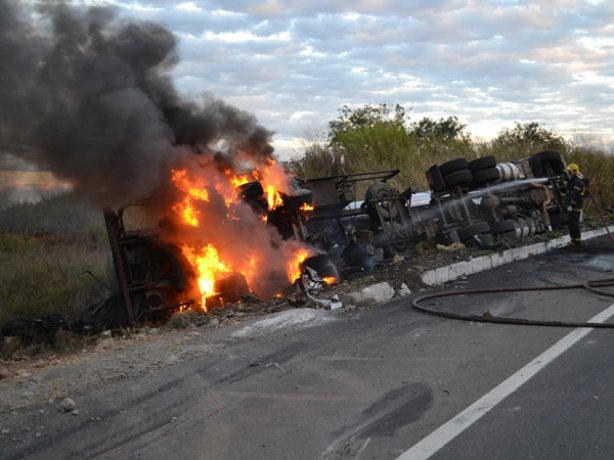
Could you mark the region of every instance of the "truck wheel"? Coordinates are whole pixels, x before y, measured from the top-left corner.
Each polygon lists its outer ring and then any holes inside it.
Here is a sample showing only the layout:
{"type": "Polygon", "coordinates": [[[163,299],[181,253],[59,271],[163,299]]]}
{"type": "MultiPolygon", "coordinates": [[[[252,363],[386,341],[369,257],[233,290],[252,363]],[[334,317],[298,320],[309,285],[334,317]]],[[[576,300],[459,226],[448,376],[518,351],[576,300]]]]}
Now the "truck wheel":
{"type": "Polygon", "coordinates": [[[487,168],[489,169],[484,169],[473,173],[473,185],[482,185],[487,183],[493,182],[500,178],[499,170],[495,168],[487,168]]]}
{"type": "Polygon", "coordinates": [[[530,228],[529,223],[524,216],[516,216],[515,219],[519,225],[520,231],[520,238],[526,238],[530,236],[531,229],[530,228]]]}
{"type": "Polygon", "coordinates": [[[391,239],[393,240],[397,239],[400,240],[393,243],[384,245],[383,248],[385,257],[390,258],[394,257],[396,255],[402,255],[408,251],[411,246],[411,242],[407,232],[403,228],[401,224],[397,222],[392,222],[390,225],[391,239]]]}
{"type": "Polygon", "coordinates": [[[535,177],[545,177],[546,173],[545,164],[549,164],[553,169],[556,174],[565,174],[565,168],[561,154],[555,151],[551,151],[543,151],[535,154],[529,158],[529,164],[535,177]]]}
{"type": "Polygon", "coordinates": [[[509,232],[515,232],[519,233],[520,229],[519,224],[515,220],[511,219],[501,221],[492,223],[490,226],[491,232],[494,234],[499,234],[509,232]]]}
{"type": "Polygon", "coordinates": [[[465,227],[457,231],[460,240],[465,241],[471,239],[475,235],[486,233],[490,233],[490,225],[486,222],[479,222],[466,227],[465,227]]]}
{"type": "Polygon", "coordinates": [[[444,176],[444,181],[447,188],[450,188],[460,184],[469,183],[472,181],[473,177],[472,173],[467,169],[460,169],[462,170],[455,171],[444,176]]]}
{"type": "Polygon", "coordinates": [[[458,158],[449,161],[439,166],[439,169],[442,175],[445,176],[457,171],[467,169],[469,164],[465,158],[458,158]]]}
{"type": "Polygon", "coordinates": [[[467,167],[474,173],[477,171],[479,171],[496,167],[497,162],[494,156],[487,156],[478,158],[469,162],[467,167]]]}
{"type": "Polygon", "coordinates": [[[398,205],[395,201],[395,190],[389,185],[382,182],[378,182],[370,185],[365,194],[365,199],[367,203],[367,210],[372,219],[378,219],[378,214],[377,209],[379,208],[381,215],[384,220],[391,220],[397,217],[399,210],[398,205]]]}

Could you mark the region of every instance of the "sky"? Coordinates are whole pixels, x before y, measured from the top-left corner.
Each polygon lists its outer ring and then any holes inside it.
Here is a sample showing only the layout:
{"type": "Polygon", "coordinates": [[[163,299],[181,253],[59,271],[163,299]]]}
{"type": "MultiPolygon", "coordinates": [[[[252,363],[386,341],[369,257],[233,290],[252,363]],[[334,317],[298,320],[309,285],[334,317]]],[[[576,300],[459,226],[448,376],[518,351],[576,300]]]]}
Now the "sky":
{"type": "Polygon", "coordinates": [[[178,37],[180,61],[172,73],[179,91],[194,99],[207,91],[242,109],[252,112],[264,126],[275,132],[274,143],[279,156],[290,156],[302,150],[302,141],[325,137],[328,122],[337,117],[341,106],[359,107],[365,104],[402,104],[409,112],[410,120],[457,116],[471,134],[488,140],[505,128],[513,128],[514,123],[534,121],[571,139],[609,145],[614,139],[614,1],[548,0],[544,1],[398,0],[324,0],[202,1],[180,2],[148,0],[103,2],[83,1],[87,4],[115,4],[123,16],[162,23],[178,37]]]}

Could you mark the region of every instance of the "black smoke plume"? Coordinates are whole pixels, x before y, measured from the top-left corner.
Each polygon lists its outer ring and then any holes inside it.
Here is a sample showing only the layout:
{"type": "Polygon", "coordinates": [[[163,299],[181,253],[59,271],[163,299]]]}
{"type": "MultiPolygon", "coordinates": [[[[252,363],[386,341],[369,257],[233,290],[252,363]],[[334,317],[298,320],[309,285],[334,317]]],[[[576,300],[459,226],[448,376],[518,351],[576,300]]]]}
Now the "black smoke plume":
{"type": "Polygon", "coordinates": [[[258,124],[254,116],[209,96],[198,102],[186,100],[179,95],[170,78],[170,71],[178,60],[176,39],[170,31],[155,23],[129,21],[118,16],[117,11],[109,8],[84,8],[56,2],[43,2],[34,5],[12,0],[0,0],[0,151],[18,155],[74,183],[77,190],[96,201],[112,204],[146,197],[161,187],[167,179],[169,168],[185,151],[210,155],[212,145],[222,142],[226,145],[227,161],[233,162],[233,152],[248,151],[257,156],[271,156],[272,150],[269,142],[272,133],[258,124]]]}

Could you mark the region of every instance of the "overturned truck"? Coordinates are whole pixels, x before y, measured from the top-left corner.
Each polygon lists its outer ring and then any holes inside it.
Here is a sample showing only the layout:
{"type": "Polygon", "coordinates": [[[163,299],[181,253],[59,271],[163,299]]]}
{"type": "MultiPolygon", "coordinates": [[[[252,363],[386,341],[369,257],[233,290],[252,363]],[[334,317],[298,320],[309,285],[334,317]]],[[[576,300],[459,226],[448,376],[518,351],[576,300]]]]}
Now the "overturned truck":
{"type": "MultiPolygon", "coordinates": [[[[398,191],[388,183],[399,171],[393,170],[317,178],[304,181],[295,178],[288,192],[280,194],[280,204],[273,209],[267,208],[264,187],[256,180],[236,186],[237,197],[261,217],[262,225],[270,227],[284,240],[295,240],[310,249],[298,263],[301,276],[296,281],[303,289],[337,282],[352,272],[368,270],[397,256],[407,257],[417,243],[434,244],[463,243],[470,246],[490,248],[499,245],[514,245],[533,235],[562,227],[568,221],[563,203],[567,178],[565,161],[558,152],[544,151],[519,161],[499,163],[491,155],[470,161],[459,158],[429,168],[426,174],[430,192],[398,191]]],[[[90,321],[103,322],[107,325],[133,325],[152,318],[167,318],[174,312],[187,307],[197,308],[202,303],[193,287],[195,275],[178,246],[167,242],[162,236],[164,224],[156,231],[128,230],[124,222],[125,207],[116,211],[106,208],[104,213],[111,249],[114,277],[117,282],[115,294],[91,311],[90,321]]],[[[209,306],[220,307],[239,300],[251,291],[243,273],[227,273],[215,280],[215,294],[208,299],[209,306]]],[[[290,290],[293,279],[286,282],[290,290]]]]}

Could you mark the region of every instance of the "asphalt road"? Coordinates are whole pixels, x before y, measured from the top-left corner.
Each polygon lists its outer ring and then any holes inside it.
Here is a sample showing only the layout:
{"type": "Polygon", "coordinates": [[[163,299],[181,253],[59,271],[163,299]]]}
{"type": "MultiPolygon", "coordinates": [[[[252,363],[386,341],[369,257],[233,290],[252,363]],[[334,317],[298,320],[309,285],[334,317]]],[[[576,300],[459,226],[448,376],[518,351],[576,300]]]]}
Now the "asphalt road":
{"type": "MultiPolygon", "coordinates": [[[[202,338],[203,354],[193,359],[137,378],[112,381],[88,393],[78,395],[80,415],[75,417],[54,411],[41,412],[39,407],[13,413],[9,422],[37,428],[21,434],[18,443],[0,437],[0,458],[219,459],[368,459],[418,458],[451,459],[610,459],[614,450],[614,428],[610,418],[614,410],[614,329],[595,330],[498,325],[456,321],[423,314],[411,309],[411,297],[381,306],[356,311],[295,310],[221,330],[202,338]],[[477,409],[457,419],[452,419],[477,403],[477,409]],[[431,446],[421,454],[415,447],[420,442],[431,446]],[[489,411],[479,404],[487,398],[489,411]],[[568,334],[577,334],[570,345],[568,334]],[[512,378],[514,385],[502,388],[512,378]]],[[[577,250],[563,249],[452,283],[446,289],[504,286],[561,285],[614,276],[614,245],[602,237],[577,250]]],[[[582,289],[483,296],[459,296],[449,300],[436,299],[438,306],[460,312],[586,322],[614,304],[614,298],[582,289]]]]}

